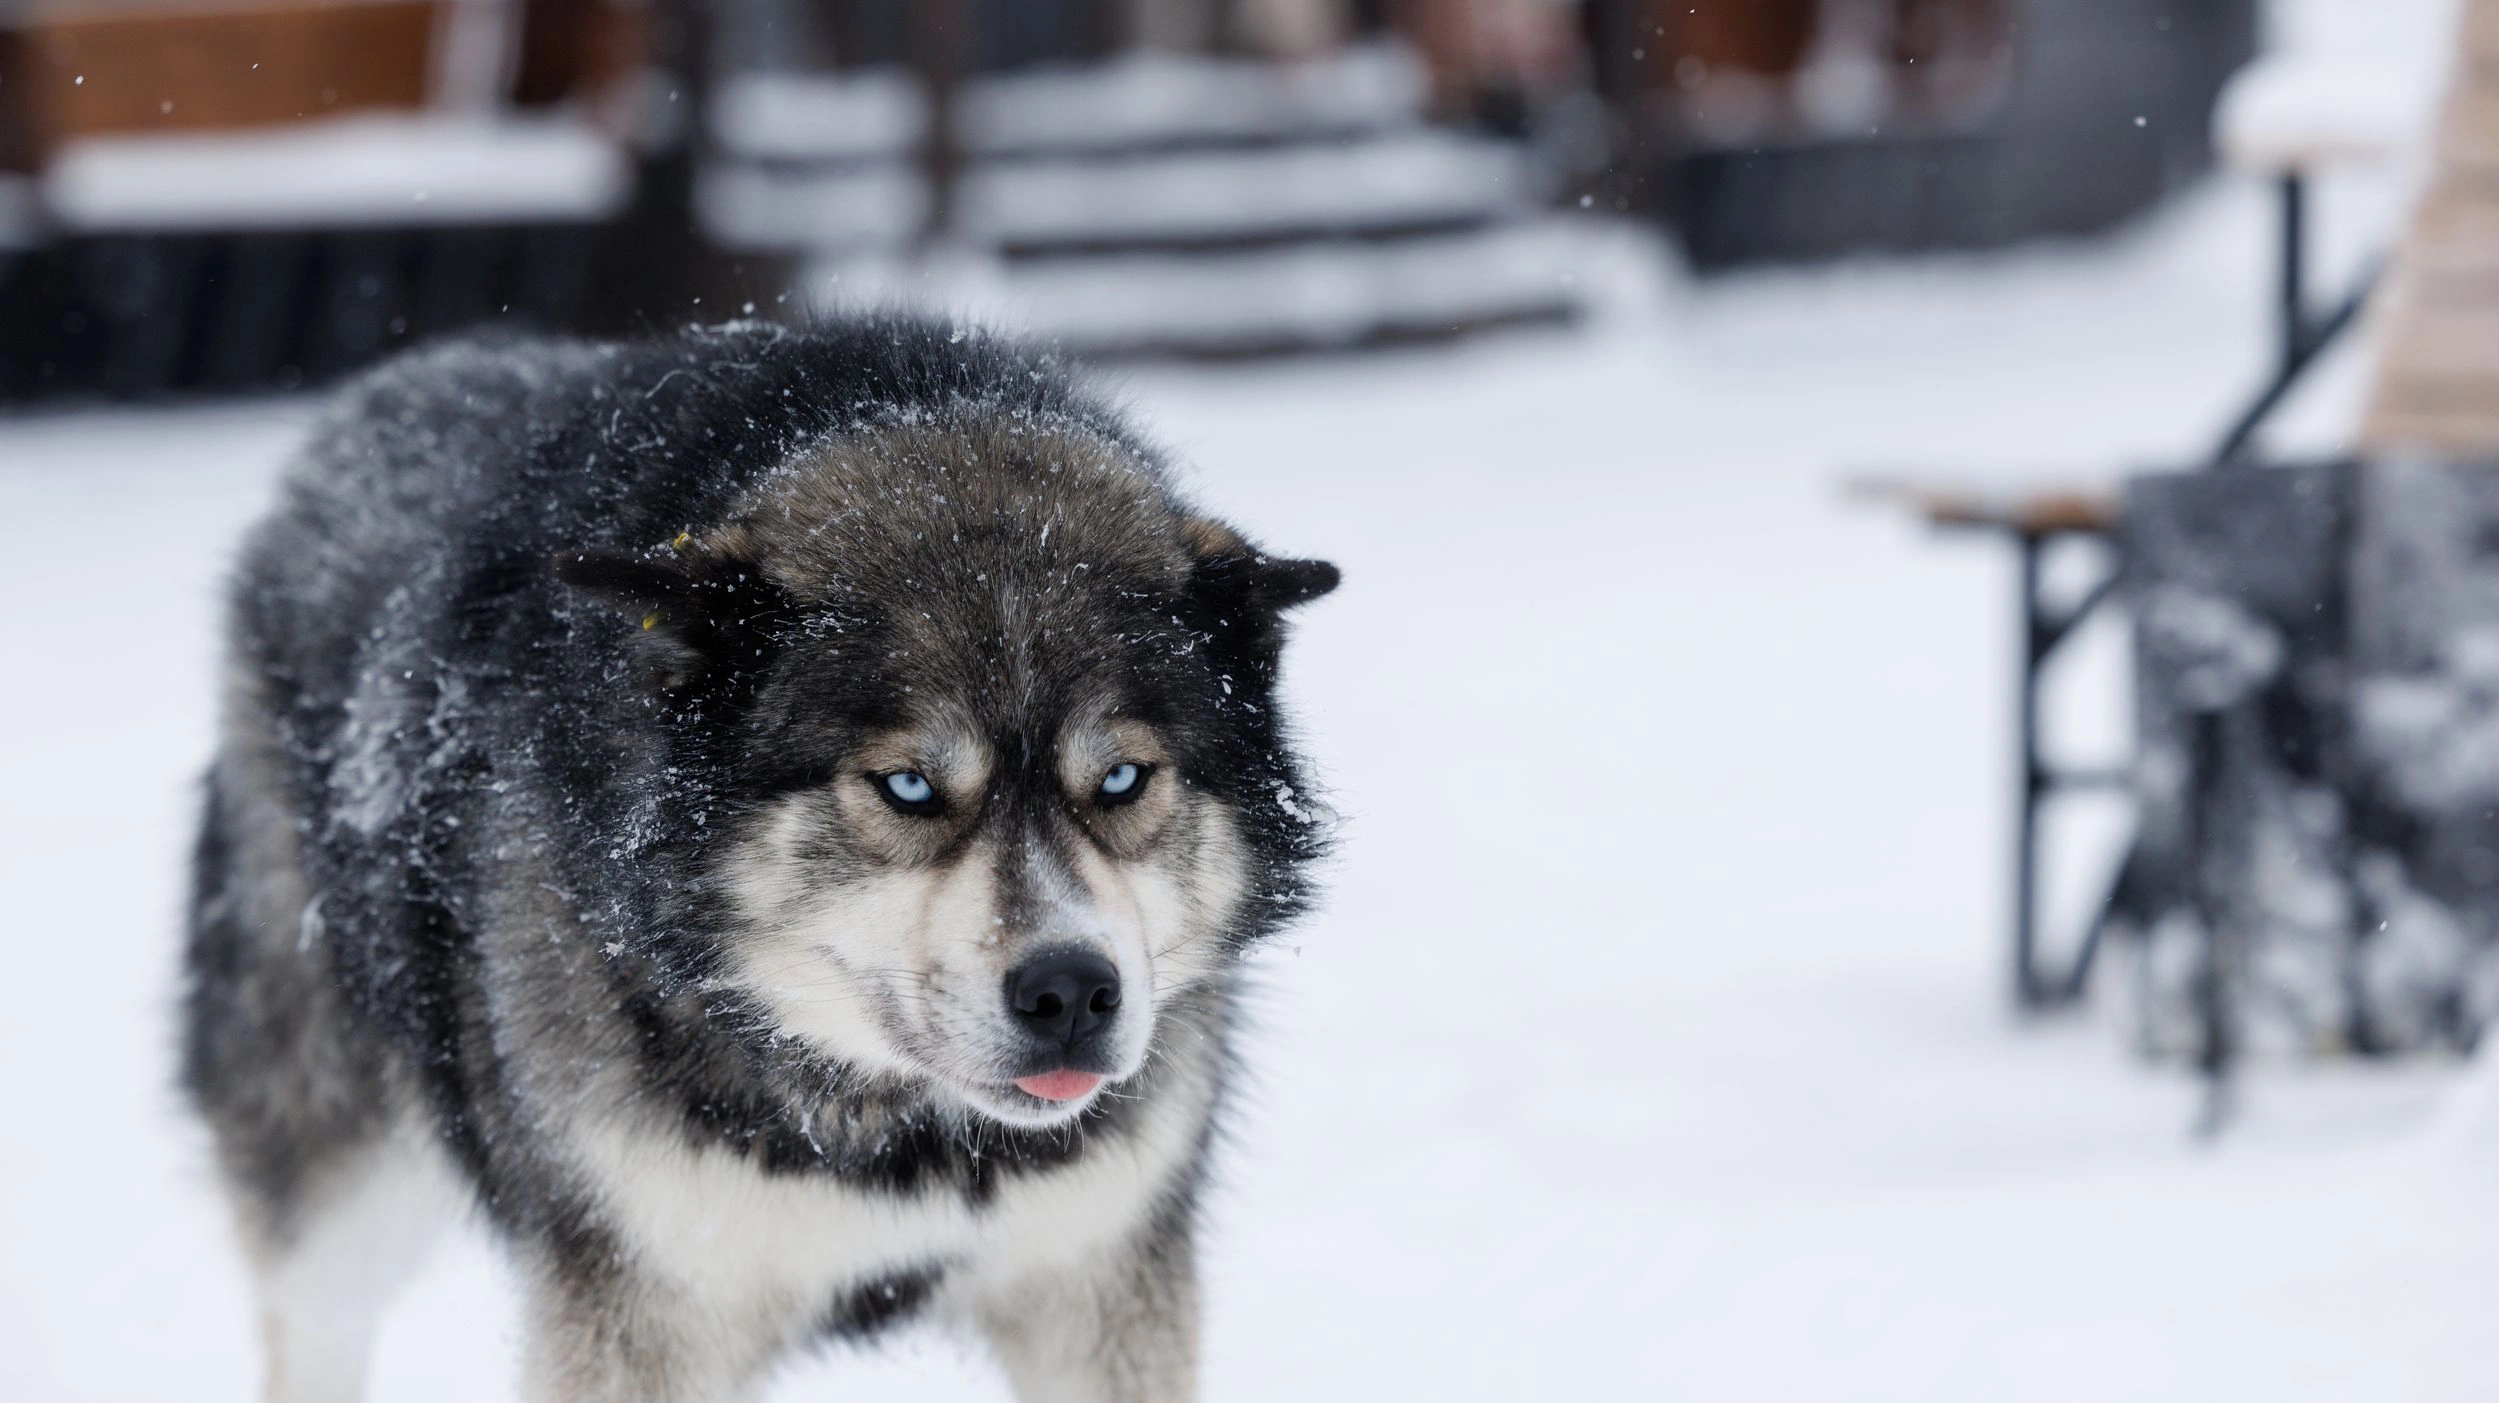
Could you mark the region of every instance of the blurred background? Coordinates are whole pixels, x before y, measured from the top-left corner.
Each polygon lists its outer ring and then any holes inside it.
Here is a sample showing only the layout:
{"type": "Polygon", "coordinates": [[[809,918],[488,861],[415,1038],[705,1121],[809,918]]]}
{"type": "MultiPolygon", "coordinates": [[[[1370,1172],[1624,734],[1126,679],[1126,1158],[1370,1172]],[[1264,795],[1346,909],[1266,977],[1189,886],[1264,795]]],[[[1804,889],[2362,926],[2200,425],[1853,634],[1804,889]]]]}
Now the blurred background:
{"type": "MultiPolygon", "coordinates": [[[[259,1386],[247,1282],[169,1068],[183,854],[213,722],[219,583],[329,383],[399,348],[481,324],[597,334],[908,303],[1049,341],[1091,366],[1187,467],[1190,491],[1280,550],[1335,558],[1348,584],[1303,620],[1287,679],[1346,830],[1322,914],[1258,959],[1260,1033],[1211,1223],[1207,1397],[2479,1400],[2499,1396],[2499,1055],[2480,1051],[2499,986],[2499,2],[2475,0],[22,0],[0,5],[0,520],[15,639],[0,705],[0,875],[15,989],[0,1048],[0,1398],[249,1398],[259,1386]]],[[[384,1335],[376,1398],[510,1397],[513,1292],[480,1239],[445,1253],[384,1335]]],[[[993,1367],[954,1340],[918,1337],[793,1368],[771,1397],[1003,1398],[993,1367]]]]}
{"type": "Polygon", "coordinates": [[[315,382],[405,343],[486,319],[608,330],[904,285],[992,310],[1088,355],[1230,357],[1393,344],[1578,320],[1604,292],[1568,278],[1582,253],[1552,213],[1596,209],[1671,233],[1697,269],[1880,249],[1971,247],[2110,227],[2188,181],[2207,161],[2204,114],[2255,41],[2253,0],[1729,0],[1706,6],[1634,0],[404,0],[22,0],[0,33],[0,316],[8,397],[220,392],[315,382]]]}

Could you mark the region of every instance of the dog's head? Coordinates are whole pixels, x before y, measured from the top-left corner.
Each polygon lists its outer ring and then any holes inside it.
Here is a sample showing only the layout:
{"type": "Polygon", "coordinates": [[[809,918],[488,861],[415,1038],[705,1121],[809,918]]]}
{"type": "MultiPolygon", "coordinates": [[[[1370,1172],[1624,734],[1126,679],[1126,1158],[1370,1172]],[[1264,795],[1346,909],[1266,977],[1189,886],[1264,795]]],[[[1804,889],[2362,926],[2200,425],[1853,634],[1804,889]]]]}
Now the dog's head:
{"type": "Polygon", "coordinates": [[[1266,557],[1231,529],[1185,510],[1124,446],[1097,431],[968,415],[847,438],[800,456],[739,504],[724,523],[639,554],[567,554],[558,575],[624,608],[659,719],[686,774],[709,774],[727,802],[702,876],[726,914],[716,976],[819,1053],[859,1071],[925,1084],[946,1098],[1015,1125],[1066,1121],[1147,1062],[1160,1020],[1297,902],[1294,869],[1324,841],[1273,711],[1281,613],[1335,587],[1333,565],[1266,557]]]}

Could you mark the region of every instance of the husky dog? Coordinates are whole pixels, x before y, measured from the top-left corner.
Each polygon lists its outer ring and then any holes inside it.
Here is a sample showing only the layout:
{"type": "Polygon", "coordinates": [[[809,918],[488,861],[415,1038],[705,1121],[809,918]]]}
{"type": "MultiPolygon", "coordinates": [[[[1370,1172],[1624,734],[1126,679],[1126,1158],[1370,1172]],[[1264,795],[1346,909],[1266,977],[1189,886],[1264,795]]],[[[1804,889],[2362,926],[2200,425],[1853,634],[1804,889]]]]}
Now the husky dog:
{"type": "Polygon", "coordinates": [[[262,1290],[272,1397],[298,1403],[355,1396],[378,1312],[435,1225],[475,1206],[510,1248],[528,1299],[524,1384],[536,1400],[733,1398],[791,1348],[925,1313],[976,1328],[1025,1400],[1180,1400],[1195,1387],[1192,1215],[1226,1078],[1241,951],[1302,911],[1325,826],[1275,708],[1282,613],[1333,588],[1334,566],[1269,556],[1177,497],[1156,451],[1048,357],[937,325],[883,318],[796,332],[743,324],[639,344],[479,343],[419,354],[364,378],[324,422],[248,547],[234,593],[221,744],[209,779],[190,919],[185,1084],[209,1125],[262,1290]]]}

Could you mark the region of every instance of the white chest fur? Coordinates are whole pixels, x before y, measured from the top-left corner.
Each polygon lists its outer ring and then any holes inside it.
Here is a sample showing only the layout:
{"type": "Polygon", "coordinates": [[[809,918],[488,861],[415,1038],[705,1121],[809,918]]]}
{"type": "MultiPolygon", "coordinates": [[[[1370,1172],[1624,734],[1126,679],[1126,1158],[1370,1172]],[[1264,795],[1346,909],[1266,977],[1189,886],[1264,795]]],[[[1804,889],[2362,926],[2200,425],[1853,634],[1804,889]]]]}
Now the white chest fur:
{"type": "Polygon", "coordinates": [[[977,1207],[951,1185],[903,1194],[852,1185],[826,1175],[764,1173],[752,1160],[723,1150],[690,1147],[676,1136],[613,1123],[578,1127],[571,1140],[636,1268],[698,1308],[727,1317],[809,1322],[845,1293],[896,1273],[941,1266],[952,1293],[1006,1288],[1035,1273],[1080,1268],[1089,1256],[1138,1229],[1197,1151],[1212,1098],[1212,1069],[1198,1057],[1164,1067],[1150,1100],[1128,1108],[1120,1134],[1091,1134],[1081,1154],[1055,1169],[1006,1172],[993,1195],[977,1207]]]}

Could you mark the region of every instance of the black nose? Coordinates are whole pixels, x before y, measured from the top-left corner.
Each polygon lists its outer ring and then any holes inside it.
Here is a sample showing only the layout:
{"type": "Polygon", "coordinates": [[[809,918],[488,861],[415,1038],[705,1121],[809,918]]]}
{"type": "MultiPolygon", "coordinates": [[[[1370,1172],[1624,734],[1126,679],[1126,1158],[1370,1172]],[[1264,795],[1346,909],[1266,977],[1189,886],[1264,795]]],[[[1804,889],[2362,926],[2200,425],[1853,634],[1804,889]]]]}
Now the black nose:
{"type": "Polygon", "coordinates": [[[1118,973],[1106,958],[1089,951],[1073,950],[1045,954],[1025,963],[1010,974],[1007,983],[1008,1004],[1034,1036],[1069,1047],[1108,1020],[1121,1002],[1118,973]]]}

